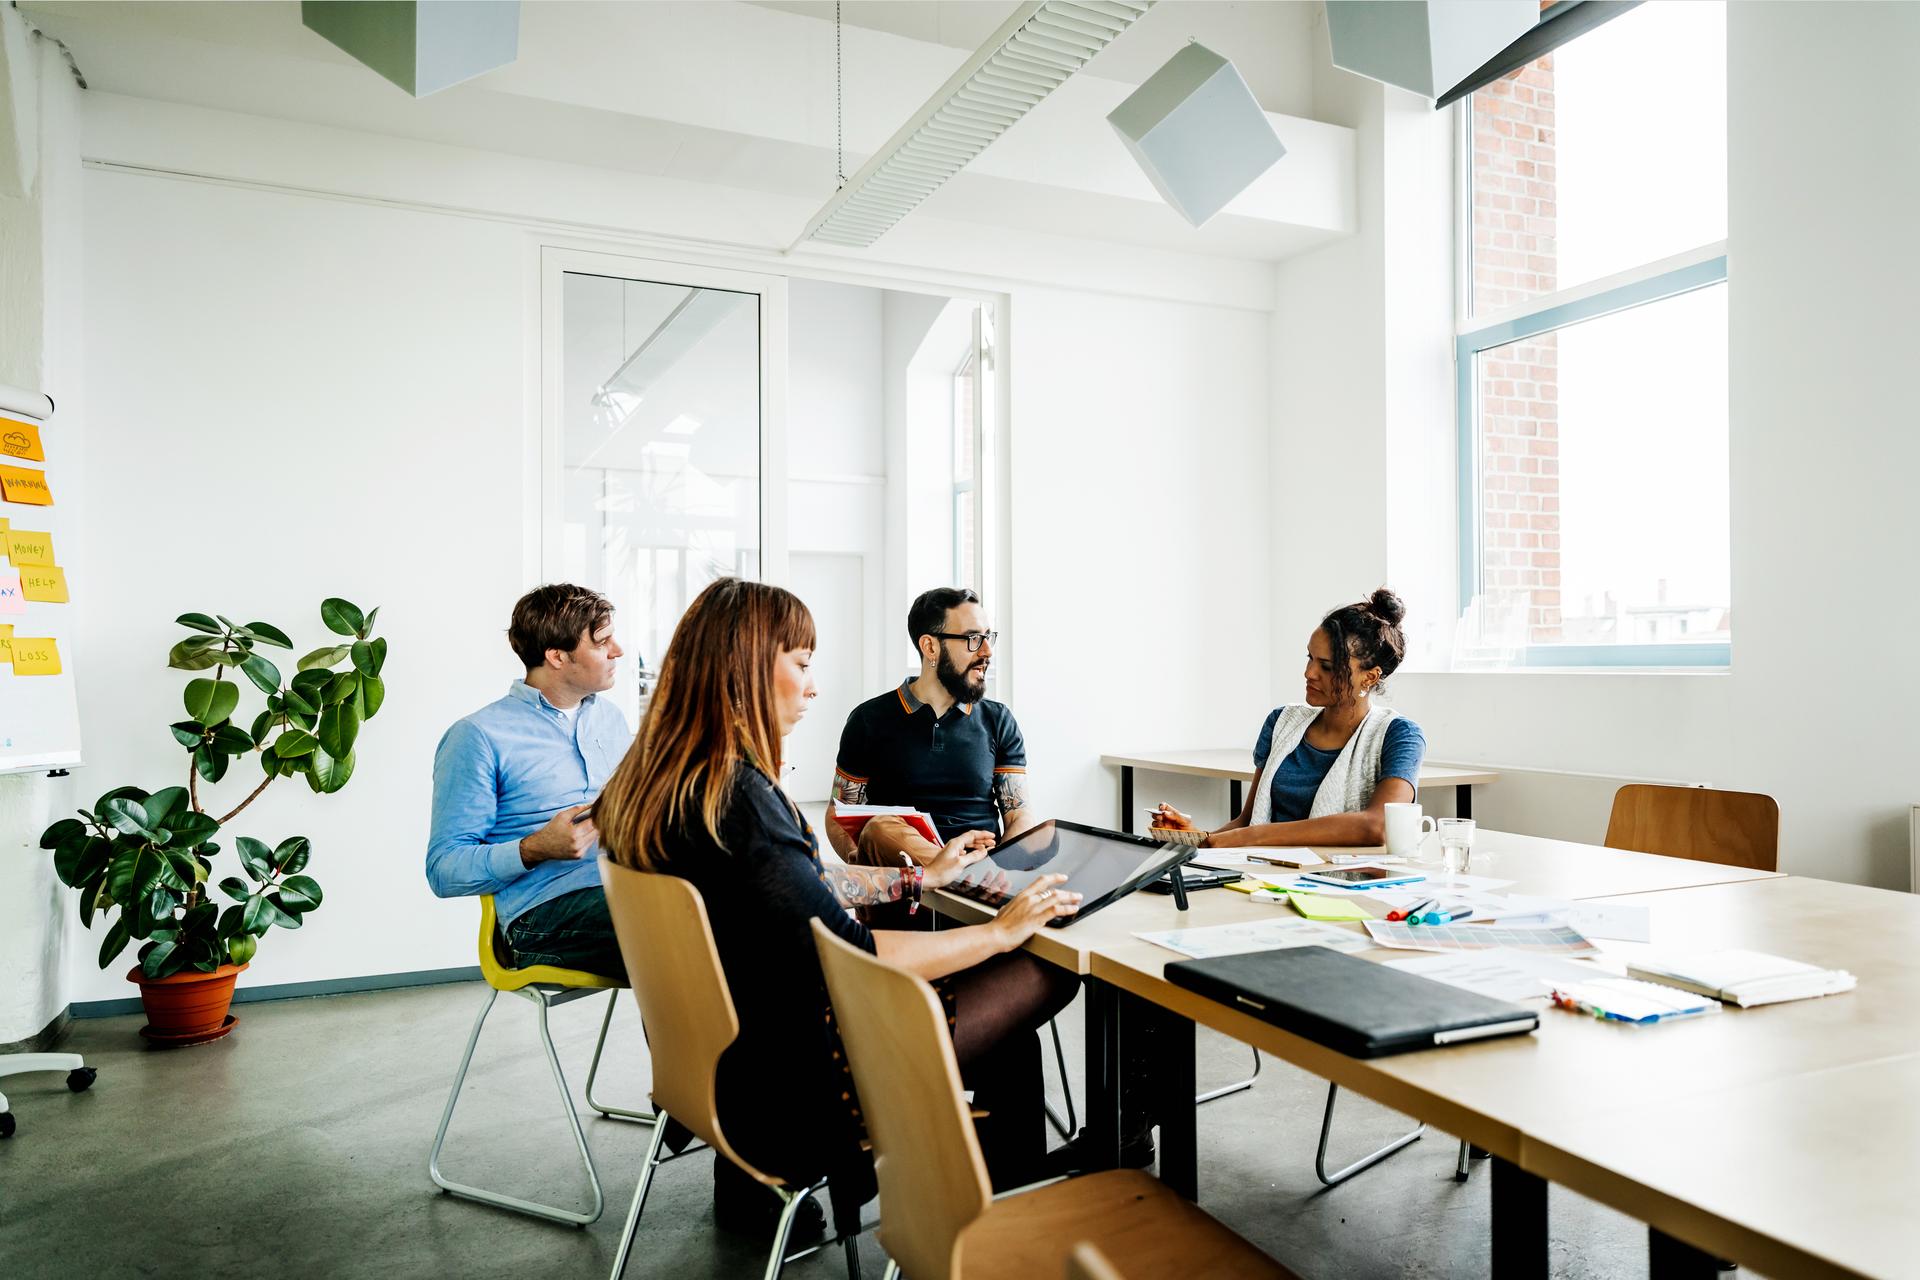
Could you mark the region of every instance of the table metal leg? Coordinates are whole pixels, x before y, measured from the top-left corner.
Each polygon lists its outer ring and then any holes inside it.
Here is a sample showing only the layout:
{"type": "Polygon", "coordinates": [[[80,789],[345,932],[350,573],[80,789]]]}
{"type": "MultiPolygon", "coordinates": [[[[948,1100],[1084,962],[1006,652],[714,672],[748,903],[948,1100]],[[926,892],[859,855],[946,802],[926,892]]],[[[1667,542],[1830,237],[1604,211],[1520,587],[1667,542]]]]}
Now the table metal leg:
{"type": "Polygon", "coordinates": [[[1132,834],[1134,830],[1134,770],[1132,766],[1121,765],[1120,770],[1120,819],[1119,828],[1123,833],[1132,834]]]}
{"type": "Polygon", "coordinates": [[[1492,1275],[1498,1280],[1543,1280],[1549,1273],[1548,1210],[1547,1181],[1498,1156],[1492,1162],[1491,1196],[1492,1200],[1492,1275]]]}
{"type": "Polygon", "coordinates": [[[1469,785],[1456,785],[1454,788],[1456,801],[1455,805],[1457,817],[1467,819],[1472,818],[1473,804],[1473,788],[1469,785]]]}
{"type": "Polygon", "coordinates": [[[1648,1231],[1650,1280],[1714,1280],[1719,1274],[1719,1264],[1713,1255],[1649,1227],[1648,1231]]]}
{"type": "Polygon", "coordinates": [[[1193,1021],[1141,1001],[1129,1001],[1124,1026],[1151,1022],[1152,1092],[1159,1129],[1158,1171],[1161,1181],[1190,1200],[1197,1200],[1196,1030],[1193,1021]]]}
{"type": "Polygon", "coordinates": [[[1243,785],[1238,779],[1229,781],[1229,808],[1228,817],[1229,821],[1237,818],[1241,810],[1243,802],[1243,785]]]}
{"type": "Polygon", "coordinates": [[[1119,1167],[1121,1120],[1119,990],[1099,979],[1087,978],[1084,1043],[1087,1118],[1085,1143],[1091,1162],[1103,1170],[1119,1167]]]}

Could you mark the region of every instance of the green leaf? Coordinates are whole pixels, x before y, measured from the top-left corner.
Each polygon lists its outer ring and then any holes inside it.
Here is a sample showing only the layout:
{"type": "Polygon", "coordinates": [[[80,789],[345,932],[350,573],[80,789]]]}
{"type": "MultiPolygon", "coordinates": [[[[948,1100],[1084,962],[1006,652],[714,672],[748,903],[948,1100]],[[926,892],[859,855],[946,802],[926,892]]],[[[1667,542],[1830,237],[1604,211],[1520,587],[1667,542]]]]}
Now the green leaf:
{"type": "MultiPolygon", "coordinates": [[[[267,917],[267,912],[271,905],[267,900],[264,892],[250,896],[244,907],[242,921],[246,933],[257,935],[264,932],[274,922],[267,917]]],[[[277,908],[272,909],[277,913],[277,908]]]]}
{"type": "Polygon", "coordinates": [[[297,665],[299,671],[305,672],[311,670],[330,667],[350,655],[350,646],[339,645],[323,647],[313,650],[300,659],[297,665]]]}
{"type": "Polygon", "coordinates": [[[123,833],[151,838],[152,833],[147,825],[146,813],[140,802],[128,797],[118,797],[104,801],[105,819],[123,833]]]}
{"type": "Polygon", "coordinates": [[[309,840],[303,836],[293,836],[284,840],[273,850],[272,863],[280,874],[293,875],[303,870],[308,863],[311,851],[309,840]]]}
{"type": "Polygon", "coordinates": [[[211,783],[217,783],[223,778],[229,767],[231,757],[211,748],[202,747],[193,751],[193,761],[196,770],[202,778],[211,783]]]}
{"type": "Polygon", "coordinates": [[[350,636],[358,634],[366,624],[363,614],[357,607],[344,599],[328,598],[321,604],[321,617],[327,628],[337,634],[350,636]]]}
{"type": "Polygon", "coordinates": [[[221,664],[221,651],[214,646],[219,642],[211,637],[191,637],[178,643],[169,650],[167,665],[171,668],[183,670],[205,670],[221,664]]]}
{"type": "Polygon", "coordinates": [[[202,613],[185,613],[176,619],[176,624],[216,636],[221,634],[222,629],[214,619],[202,613]]]}
{"type": "Polygon", "coordinates": [[[103,870],[92,879],[80,887],[79,902],[79,912],[82,928],[90,928],[101,888],[105,878],[105,871],[103,870]]]}
{"type": "Polygon", "coordinates": [[[353,749],[360,725],[360,714],[352,701],[344,701],[328,707],[321,717],[318,730],[319,743],[329,755],[337,759],[349,755],[353,749]]]}
{"type": "Polygon", "coordinates": [[[357,688],[360,677],[356,671],[343,671],[332,676],[325,691],[323,702],[329,705],[345,701],[352,696],[357,688]]]}
{"type": "Polygon", "coordinates": [[[199,724],[211,726],[228,719],[238,702],[239,694],[237,686],[226,680],[211,680],[202,678],[193,680],[188,683],[183,700],[189,716],[199,724]]]}
{"type": "Polygon", "coordinates": [[[113,847],[109,840],[96,836],[88,836],[83,839],[64,846],[56,852],[54,860],[56,872],[63,883],[75,887],[80,887],[98,878],[108,864],[113,847]]]}
{"type": "Polygon", "coordinates": [[[117,799],[131,799],[137,801],[144,801],[149,793],[139,787],[125,786],[110,791],[101,796],[92,815],[99,823],[106,824],[112,822],[107,807],[108,802],[117,799]]]}
{"type": "Polygon", "coordinates": [[[189,720],[175,723],[168,726],[180,745],[189,749],[197,748],[205,734],[204,728],[194,721],[189,720]]]}
{"type": "Polygon", "coordinates": [[[388,641],[383,637],[368,641],[374,664],[374,669],[370,674],[377,676],[382,673],[388,650],[388,641]]]}
{"type": "Polygon", "coordinates": [[[318,743],[313,735],[298,729],[288,729],[277,738],[272,749],[280,759],[296,759],[312,752],[318,743]]]}
{"type": "MultiPolygon", "coordinates": [[[[241,901],[229,906],[221,913],[216,932],[220,938],[231,938],[238,934],[244,933],[244,897],[241,901]]],[[[236,877],[228,877],[233,883],[245,885],[236,877]]]]}
{"type": "Polygon", "coordinates": [[[376,607],[366,615],[364,622],[359,634],[364,637],[370,634],[373,628],[380,609],[376,607]]]}
{"type": "Polygon", "coordinates": [[[221,879],[218,886],[220,890],[237,901],[243,902],[251,895],[252,891],[245,881],[237,876],[228,876],[221,879]]]}
{"type": "Polygon", "coordinates": [[[287,711],[310,717],[317,716],[321,709],[300,690],[290,688],[282,696],[282,705],[287,711]]]}
{"type": "Polygon", "coordinates": [[[183,851],[204,841],[219,830],[219,822],[210,815],[190,811],[174,815],[169,821],[173,837],[168,844],[183,851]]]}
{"type": "Polygon", "coordinates": [[[350,647],[350,656],[354,669],[363,675],[371,675],[376,674],[371,646],[365,640],[356,640],[350,647]]]}
{"type": "Polygon", "coordinates": [[[130,936],[125,918],[114,921],[102,943],[99,954],[99,967],[106,968],[123,951],[130,941],[130,936]]]}
{"type": "Polygon", "coordinates": [[[265,843],[253,837],[241,836],[235,842],[236,850],[249,877],[259,883],[270,878],[273,873],[271,851],[265,843]]]}
{"type": "Polygon", "coordinates": [[[377,714],[384,701],[384,682],[378,676],[363,676],[359,682],[361,711],[364,719],[371,719],[377,714]]]}
{"type": "Polygon", "coordinates": [[[281,899],[283,903],[301,911],[309,910],[320,905],[323,898],[321,888],[313,878],[305,875],[291,875],[281,884],[281,899]]]}
{"type": "Polygon", "coordinates": [[[273,694],[279,692],[281,681],[280,671],[272,662],[258,655],[250,655],[242,662],[241,669],[256,686],[266,693],[273,694]]]}
{"type": "Polygon", "coordinates": [[[316,792],[330,794],[344,788],[354,769],[355,757],[350,753],[343,757],[334,757],[322,749],[311,758],[308,771],[310,784],[316,792]]]}
{"type": "Polygon", "coordinates": [[[259,641],[285,649],[292,649],[292,641],[283,631],[267,623],[255,621],[247,623],[244,630],[259,641]]]}
{"type": "Polygon", "coordinates": [[[253,722],[249,735],[249,748],[262,744],[273,725],[275,714],[270,711],[263,711],[253,722]]]}
{"type": "Polygon", "coordinates": [[[227,948],[229,962],[238,965],[248,963],[257,952],[258,943],[256,938],[245,933],[228,939],[227,948]]]}
{"type": "Polygon", "coordinates": [[[141,971],[147,978],[156,979],[169,976],[184,966],[186,957],[175,940],[153,942],[141,959],[141,971]]]}
{"type": "Polygon", "coordinates": [[[322,700],[322,692],[332,678],[332,672],[316,669],[301,669],[290,683],[291,691],[298,693],[317,709],[322,700]]]}
{"type": "Polygon", "coordinates": [[[55,822],[43,832],[38,846],[44,850],[54,850],[67,843],[78,840],[86,835],[88,830],[86,825],[77,819],[69,818],[55,822]]]}
{"type": "Polygon", "coordinates": [[[169,820],[178,812],[189,811],[190,797],[186,787],[167,787],[152,794],[142,805],[150,827],[158,828],[163,825],[170,825],[169,820]]]}
{"type": "Polygon", "coordinates": [[[229,722],[216,728],[213,738],[213,747],[226,754],[233,755],[245,754],[254,748],[255,742],[249,733],[240,729],[229,722]]]}
{"type": "Polygon", "coordinates": [[[170,862],[158,848],[146,847],[139,851],[133,867],[130,897],[147,896],[162,888],[176,888],[184,890],[191,884],[179,876],[170,862]]]}
{"type": "Polygon", "coordinates": [[[302,924],[301,917],[296,913],[283,909],[272,896],[263,897],[264,909],[262,915],[267,925],[289,929],[298,929],[302,924]]]}

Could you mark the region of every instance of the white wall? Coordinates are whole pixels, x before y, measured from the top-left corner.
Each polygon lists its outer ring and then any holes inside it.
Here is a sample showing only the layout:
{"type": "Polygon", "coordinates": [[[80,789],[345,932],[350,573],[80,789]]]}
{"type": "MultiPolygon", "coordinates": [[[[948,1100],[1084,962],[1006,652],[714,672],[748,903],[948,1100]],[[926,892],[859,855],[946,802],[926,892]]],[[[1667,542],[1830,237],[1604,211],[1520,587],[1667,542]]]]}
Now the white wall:
{"type": "MultiPolygon", "coordinates": [[[[1394,682],[1399,705],[1422,722],[1436,757],[1534,769],[1484,789],[1479,812],[1491,823],[1597,842],[1605,828],[1588,784],[1553,772],[1692,782],[1771,793],[1782,805],[1782,870],[1907,888],[1907,807],[1920,797],[1909,726],[1920,709],[1920,680],[1902,645],[1920,626],[1920,602],[1906,581],[1905,550],[1920,544],[1920,506],[1910,497],[1920,451],[1910,380],[1913,296],[1920,292],[1920,249],[1911,232],[1920,211],[1920,93],[1909,71],[1920,50],[1920,7],[1877,4],[1733,3],[1728,13],[1732,536],[1736,634],[1731,674],[1402,674],[1394,682]]],[[[1418,123],[1394,124],[1394,90],[1347,88],[1381,100],[1359,116],[1326,115],[1360,129],[1362,235],[1282,266],[1276,329],[1274,478],[1327,476],[1343,408],[1359,431],[1351,452],[1334,455],[1354,472],[1350,504],[1310,493],[1274,523],[1281,573],[1273,606],[1280,640],[1312,623],[1311,612],[1388,579],[1411,596],[1416,641],[1425,618],[1452,616],[1433,563],[1435,510],[1451,504],[1451,404],[1432,423],[1375,402],[1379,387],[1429,370],[1446,325],[1427,301],[1397,302],[1392,287],[1433,240],[1430,217],[1397,218],[1396,191],[1418,204],[1437,146],[1395,148],[1418,123]],[[1404,467],[1409,450],[1425,455],[1431,489],[1404,467]],[[1307,552],[1294,538],[1316,528],[1342,530],[1307,552]],[[1390,445],[1384,473],[1374,455],[1377,410],[1390,445]],[[1389,545],[1368,524],[1384,513],[1389,545]]],[[[1275,666],[1276,694],[1290,698],[1298,679],[1286,662],[1275,666]]],[[[1337,109],[1342,93],[1327,93],[1316,105],[1337,109]]]]}
{"type": "MultiPolygon", "coordinates": [[[[536,255],[542,242],[622,250],[517,214],[531,189],[612,209],[632,177],[546,164],[548,187],[505,180],[529,161],[100,96],[89,98],[89,155],[204,161],[204,171],[358,197],[429,172],[499,214],[453,213],[258,187],[93,169],[85,177],[92,543],[103,548],[82,694],[90,795],[122,782],[171,783],[185,764],[163,727],[177,716],[180,681],[160,666],[176,613],[192,608],[263,618],[317,643],[316,601],[332,593],[377,606],[391,643],[386,709],[362,733],[357,777],[338,796],[313,798],[298,781],[280,782],[236,826],[236,833],[310,835],[327,901],[302,931],[269,935],[243,986],[471,964],[473,907],[431,898],[422,874],[431,750],[447,723],[500,694],[518,671],[499,634],[509,605],[525,586],[523,450],[538,383],[528,352],[538,321],[536,255]]],[[[1094,761],[1099,751],[1241,738],[1265,668],[1268,603],[1264,531],[1267,315],[1244,305],[1267,288],[1213,262],[1174,272],[1183,295],[1216,291],[1228,305],[1160,301],[1118,293],[1141,254],[1126,248],[1083,291],[920,270],[910,287],[1003,290],[1011,318],[1014,573],[1007,648],[1021,683],[1011,694],[1032,751],[1037,792],[1049,812],[1107,822],[1118,786],[1094,761]],[[1154,589],[1184,604],[1155,608],[1154,589]]],[[[82,938],[70,952],[76,1000],[130,995],[118,972],[98,975],[82,938]]],[[[816,421],[822,441],[844,429],[871,440],[871,406],[860,401],[861,423],[816,421]]],[[[827,342],[856,321],[849,309],[813,336],[827,342]]],[[[891,638],[905,602],[877,616],[891,638]]],[[[795,477],[820,458],[795,447],[795,477]]],[[[862,312],[863,343],[886,328],[862,312]]],[[[822,395],[853,394],[831,378],[822,395]]]]}

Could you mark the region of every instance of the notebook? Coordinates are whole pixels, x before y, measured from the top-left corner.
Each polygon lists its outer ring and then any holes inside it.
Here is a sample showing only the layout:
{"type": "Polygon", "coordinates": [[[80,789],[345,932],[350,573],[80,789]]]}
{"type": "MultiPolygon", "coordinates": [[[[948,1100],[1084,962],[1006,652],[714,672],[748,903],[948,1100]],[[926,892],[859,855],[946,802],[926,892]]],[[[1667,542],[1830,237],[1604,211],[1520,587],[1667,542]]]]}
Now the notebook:
{"type": "Polygon", "coordinates": [[[1369,1058],[1473,1040],[1530,1032],[1539,1025],[1535,1011],[1314,945],[1169,963],[1164,972],[1170,982],[1237,1008],[1299,1036],[1354,1057],[1369,1058]]]}
{"type": "Polygon", "coordinates": [[[1843,970],[1831,970],[1760,952],[1733,949],[1692,954],[1643,957],[1628,964],[1628,976],[1690,991],[1744,1008],[1849,991],[1857,985],[1854,975],[1843,970]]]}

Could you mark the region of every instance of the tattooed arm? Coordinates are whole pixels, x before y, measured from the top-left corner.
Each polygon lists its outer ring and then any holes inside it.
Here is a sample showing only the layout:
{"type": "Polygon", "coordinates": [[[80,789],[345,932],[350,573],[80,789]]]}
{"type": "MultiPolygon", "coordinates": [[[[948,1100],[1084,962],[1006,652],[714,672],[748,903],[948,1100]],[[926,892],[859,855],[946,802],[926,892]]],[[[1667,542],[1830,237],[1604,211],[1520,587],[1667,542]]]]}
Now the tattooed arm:
{"type": "Polygon", "coordinates": [[[829,888],[842,905],[847,907],[870,906],[900,901],[905,894],[905,878],[901,870],[827,863],[823,868],[823,876],[829,888]]]}
{"type": "Polygon", "coordinates": [[[1003,767],[995,770],[993,785],[993,800],[1000,814],[1004,839],[1009,839],[1042,821],[1039,815],[1030,805],[1027,775],[1024,768],[1003,767]]]}
{"type": "Polygon", "coordinates": [[[842,859],[850,860],[856,857],[856,843],[838,822],[835,812],[837,804],[862,805],[867,803],[867,781],[850,775],[836,767],[830,800],[826,813],[826,831],[829,844],[842,859]]]}

